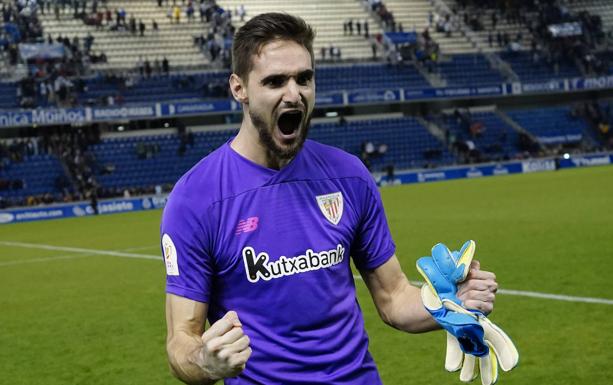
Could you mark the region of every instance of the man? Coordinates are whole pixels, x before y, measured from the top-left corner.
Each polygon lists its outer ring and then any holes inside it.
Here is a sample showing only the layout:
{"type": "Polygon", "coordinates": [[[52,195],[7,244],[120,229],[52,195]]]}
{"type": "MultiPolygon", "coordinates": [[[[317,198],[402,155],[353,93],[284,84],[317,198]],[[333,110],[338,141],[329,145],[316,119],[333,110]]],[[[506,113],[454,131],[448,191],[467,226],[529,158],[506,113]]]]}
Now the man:
{"type": "MultiPolygon", "coordinates": [[[[243,105],[243,119],[238,135],[201,161],[177,182],[165,209],[161,225],[162,245],[167,271],[167,351],[172,373],[187,384],[211,384],[223,378],[226,384],[381,384],[376,366],[368,350],[368,341],[361,312],[355,297],[355,286],[349,260],[353,259],[371,293],[382,319],[392,327],[409,332],[422,332],[438,328],[420,300],[419,289],[411,286],[399,266],[377,187],[357,157],[306,139],[315,99],[313,30],[301,19],[285,14],[270,13],[254,17],[235,34],[233,50],[233,72],[229,83],[234,98],[243,105]],[[205,331],[205,319],[212,325],[205,331]]],[[[477,263],[458,293],[465,306],[488,312],[492,311],[496,284],[493,273],[479,271],[477,263]]]]}

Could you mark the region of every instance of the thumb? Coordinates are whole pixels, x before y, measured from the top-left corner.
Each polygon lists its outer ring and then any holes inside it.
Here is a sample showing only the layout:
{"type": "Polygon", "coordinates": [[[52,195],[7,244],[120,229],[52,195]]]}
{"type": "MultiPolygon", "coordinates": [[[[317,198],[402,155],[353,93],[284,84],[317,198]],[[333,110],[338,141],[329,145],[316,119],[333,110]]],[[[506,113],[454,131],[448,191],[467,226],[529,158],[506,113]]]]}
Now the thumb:
{"type": "Polygon", "coordinates": [[[229,311],[224,315],[223,319],[227,320],[229,322],[235,327],[241,327],[242,325],[242,323],[241,323],[237,313],[234,311],[229,311]]]}
{"type": "Polygon", "coordinates": [[[228,311],[223,317],[212,324],[209,329],[204,332],[202,336],[202,341],[207,341],[211,339],[225,334],[230,331],[235,327],[241,327],[242,325],[238,317],[237,313],[233,311],[228,311]]]}
{"type": "Polygon", "coordinates": [[[473,260],[471,264],[471,269],[478,270],[480,270],[480,262],[477,260],[473,260]]]}

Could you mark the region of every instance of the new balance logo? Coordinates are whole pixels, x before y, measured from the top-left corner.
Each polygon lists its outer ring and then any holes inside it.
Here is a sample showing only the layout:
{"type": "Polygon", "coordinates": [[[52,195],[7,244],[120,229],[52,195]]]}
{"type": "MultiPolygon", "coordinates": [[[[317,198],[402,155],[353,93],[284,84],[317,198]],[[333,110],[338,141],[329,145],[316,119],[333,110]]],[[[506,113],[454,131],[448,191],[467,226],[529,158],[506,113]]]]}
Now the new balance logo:
{"type": "Polygon", "coordinates": [[[246,233],[251,232],[256,230],[258,226],[259,218],[257,217],[250,217],[244,220],[240,220],[237,226],[235,235],[238,235],[242,233],[246,233]]]}

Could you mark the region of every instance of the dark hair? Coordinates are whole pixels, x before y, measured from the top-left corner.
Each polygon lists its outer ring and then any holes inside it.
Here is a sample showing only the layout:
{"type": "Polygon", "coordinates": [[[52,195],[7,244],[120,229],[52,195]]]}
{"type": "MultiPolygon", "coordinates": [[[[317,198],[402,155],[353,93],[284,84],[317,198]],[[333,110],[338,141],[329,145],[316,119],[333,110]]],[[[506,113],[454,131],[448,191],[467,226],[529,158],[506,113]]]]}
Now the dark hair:
{"type": "Polygon", "coordinates": [[[249,73],[253,67],[252,56],[259,54],[264,45],[275,40],[291,40],[305,47],[308,51],[311,57],[311,62],[314,67],[313,41],[315,36],[315,32],[302,18],[283,13],[264,13],[256,16],[243,25],[234,36],[232,52],[232,68],[233,72],[243,79],[247,79],[249,73]]]}

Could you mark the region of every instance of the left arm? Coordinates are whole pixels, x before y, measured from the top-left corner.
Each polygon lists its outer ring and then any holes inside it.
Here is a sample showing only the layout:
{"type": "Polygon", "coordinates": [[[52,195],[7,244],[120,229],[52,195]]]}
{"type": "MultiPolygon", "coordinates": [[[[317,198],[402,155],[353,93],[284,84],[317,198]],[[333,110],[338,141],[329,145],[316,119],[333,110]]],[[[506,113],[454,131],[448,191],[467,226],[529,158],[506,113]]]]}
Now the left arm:
{"type": "MultiPolygon", "coordinates": [[[[420,289],[410,284],[406,276],[402,271],[397,258],[394,254],[387,262],[373,270],[365,270],[360,272],[370,292],[376,307],[380,316],[385,323],[395,328],[411,333],[419,333],[439,329],[440,327],[425,308],[421,299],[420,289]]],[[[479,261],[472,262],[470,271],[465,281],[458,285],[458,297],[467,308],[481,310],[485,315],[492,311],[498,286],[493,273],[480,270],[479,261]]]]}
{"type": "Polygon", "coordinates": [[[420,294],[420,289],[410,284],[407,278],[401,269],[398,259],[394,254],[387,262],[373,270],[364,270],[360,272],[370,292],[381,319],[387,324],[397,329],[412,333],[424,332],[440,328],[423,305],[420,294]]]}

